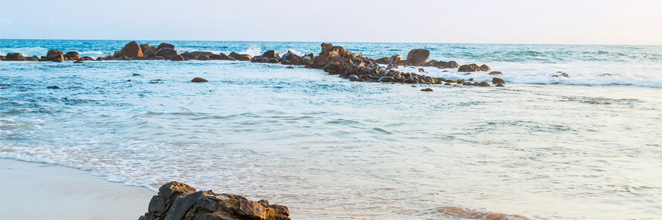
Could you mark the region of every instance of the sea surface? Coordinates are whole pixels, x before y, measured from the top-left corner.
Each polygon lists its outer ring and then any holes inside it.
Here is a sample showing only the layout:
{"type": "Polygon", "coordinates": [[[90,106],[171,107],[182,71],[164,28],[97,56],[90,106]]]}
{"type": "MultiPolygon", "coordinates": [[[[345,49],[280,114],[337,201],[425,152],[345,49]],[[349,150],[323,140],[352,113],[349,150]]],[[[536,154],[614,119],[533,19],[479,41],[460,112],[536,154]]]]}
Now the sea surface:
{"type": "MultiPolygon", "coordinates": [[[[110,181],[156,189],[163,183],[175,180],[185,182],[199,189],[212,189],[216,192],[238,194],[289,206],[292,219],[463,219],[446,213],[442,207],[457,207],[478,212],[515,214],[534,219],[659,219],[662,214],[662,46],[648,46],[352,43],[330,42],[374,59],[397,54],[405,56],[410,49],[422,48],[431,50],[431,59],[484,64],[502,73],[507,87],[452,87],[440,85],[412,85],[351,82],[320,70],[274,64],[227,61],[107,61],[76,64],[72,62],[0,62],[0,158],[50,163],[87,170],[110,181]],[[204,77],[209,83],[189,83],[193,77],[204,77]],[[569,74],[571,78],[553,78],[560,71],[569,74]],[[420,92],[429,87],[435,92],[420,92]]],[[[41,56],[51,49],[77,51],[83,56],[104,56],[121,49],[127,41],[48,40],[4,40],[0,41],[0,55],[12,52],[41,56]]],[[[180,51],[236,52],[257,55],[268,50],[301,53],[319,53],[321,42],[241,42],[169,41],[180,51]]],[[[455,70],[430,67],[425,75],[490,82],[492,77],[483,72],[466,75],[455,70]]],[[[162,41],[138,41],[156,46],[162,41]]],[[[404,71],[416,71],[403,66],[404,71]]]]}

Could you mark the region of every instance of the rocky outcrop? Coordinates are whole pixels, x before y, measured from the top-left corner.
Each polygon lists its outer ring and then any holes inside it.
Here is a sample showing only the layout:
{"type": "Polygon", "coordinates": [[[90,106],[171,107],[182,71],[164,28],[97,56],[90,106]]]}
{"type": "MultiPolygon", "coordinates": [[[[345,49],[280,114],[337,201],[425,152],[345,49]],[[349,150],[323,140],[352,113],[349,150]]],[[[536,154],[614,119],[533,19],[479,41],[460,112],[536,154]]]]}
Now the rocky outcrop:
{"type": "Polygon", "coordinates": [[[235,59],[223,53],[220,53],[219,59],[222,60],[229,60],[234,61],[235,59]]]}
{"type": "Polygon", "coordinates": [[[132,41],[132,42],[127,43],[117,55],[121,56],[134,57],[142,57],[143,55],[142,50],[140,46],[136,41],[132,41]]]}
{"type": "Polygon", "coordinates": [[[68,53],[64,54],[64,58],[67,60],[79,60],[80,58],[80,56],[78,52],[72,51],[70,52],[66,52],[68,53]]]}
{"type": "Polygon", "coordinates": [[[156,53],[156,56],[161,56],[167,58],[174,56],[180,55],[179,54],[176,50],[169,48],[161,48],[163,49],[159,49],[156,53]]]}
{"type": "Polygon", "coordinates": [[[455,61],[450,61],[446,63],[446,68],[458,68],[461,66],[455,61]]]}
{"type": "Polygon", "coordinates": [[[8,53],[5,57],[6,60],[9,61],[25,61],[25,59],[21,53],[8,53]]]}
{"type": "Polygon", "coordinates": [[[139,217],[139,220],[289,220],[289,209],[285,206],[274,204],[269,204],[267,200],[252,201],[238,195],[224,194],[218,194],[211,191],[196,191],[195,189],[185,184],[177,182],[170,182],[160,187],[158,195],[153,196],[148,207],[148,212],[144,215],[139,217]]]}
{"type": "Polygon", "coordinates": [[[168,48],[174,50],[175,48],[175,46],[171,44],[167,43],[161,43],[156,49],[156,51],[158,51],[164,48],[168,48]]]}
{"type": "Polygon", "coordinates": [[[47,53],[46,57],[50,57],[58,55],[64,55],[64,52],[56,50],[49,50],[47,53]]]}
{"type": "Polygon", "coordinates": [[[458,72],[477,72],[479,70],[479,66],[476,64],[471,64],[467,65],[463,65],[459,67],[458,72]]]}
{"type": "Polygon", "coordinates": [[[278,53],[274,50],[269,50],[271,51],[268,51],[262,54],[262,57],[278,59],[280,59],[280,57],[278,53]]]}
{"type": "Polygon", "coordinates": [[[424,63],[426,62],[430,55],[430,51],[429,50],[421,49],[414,49],[409,52],[407,56],[407,64],[410,65],[415,66],[419,66],[424,63]]]}

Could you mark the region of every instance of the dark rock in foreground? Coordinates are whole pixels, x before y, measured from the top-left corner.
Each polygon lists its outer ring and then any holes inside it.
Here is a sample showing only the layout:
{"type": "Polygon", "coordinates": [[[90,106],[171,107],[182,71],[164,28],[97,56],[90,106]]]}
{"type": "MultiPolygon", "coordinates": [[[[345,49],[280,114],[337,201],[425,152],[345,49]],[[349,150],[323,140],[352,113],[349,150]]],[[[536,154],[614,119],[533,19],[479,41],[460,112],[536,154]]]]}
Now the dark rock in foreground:
{"type": "Polygon", "coordinates": [[[160,187],[158,195],[152,197],[148,207],[148,211],[144,216],[140,216],[139,220],[289,220],[289,211],[287,207],[276,204],[270,205],[268,201],[262,200],[257,202],[249,200],[241,196],[228,194],[218,194],[211,191],[196,191],[195,189],[185,184],[177,182],[170,182],[160,187]]]}

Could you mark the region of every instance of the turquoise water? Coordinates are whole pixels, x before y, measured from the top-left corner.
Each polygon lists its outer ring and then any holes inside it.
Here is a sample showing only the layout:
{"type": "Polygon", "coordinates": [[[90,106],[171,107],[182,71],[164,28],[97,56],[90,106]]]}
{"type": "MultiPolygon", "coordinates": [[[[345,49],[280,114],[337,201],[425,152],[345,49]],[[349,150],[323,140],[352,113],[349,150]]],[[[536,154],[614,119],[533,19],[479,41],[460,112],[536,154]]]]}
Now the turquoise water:
{"type": "MultiPolygon", "coordinates": [[[[659,131],[662,118],[660,47],[648,46],[495,45],[352,43],[333,43],[374,58],[395,54],[405,55],[412,48],[429,48],[433,59],[487,64],[494,70],[505,72],[506,88],[465,87],[459,88],[437,85],[409,85],[350,82],[319,70],[301,68],[289,69],[277,64],[219,61],[170,62],[166,61],[112,61],[75,63],[25,62],[0,62],[0,157],[51,163],[88,170],[109,180],[156,189],[162,183],[175,180],[218,192],[236,193],[287,205],[295,219],[453,219],[436,208],[446,206],[522,215],[537,219],[656,219],[662,211],[662,135],[659,131]],[[210,83],[196,84],[188,82],[194,77],[204,77],[210,83]],[[572,78],[550,78],[557,71],[567,72],[572,78]],[[598,77],[599,73],[612,73],[612,78],[598,77]],[[435,90],[430,93],[419,92],[427,86],[435,90]]],[[[21,52],[28,55],[44,55],[48,49],[77,50],[83,55],[98,56],[121,48],[127,41],[67,41],[1,40],[0,53],[21,52]]],[[[303,53],[318,52],[320,43],[244,42],[188,42],[171,42],[181,51],[207,50],[217,52],[235,51],[254,54],[273,49],[283,53],[290,49],[303,53]]],[[[428,67],[428,74],[457,78],[491,79],[483,73],[463,74],[428,67]]]]}

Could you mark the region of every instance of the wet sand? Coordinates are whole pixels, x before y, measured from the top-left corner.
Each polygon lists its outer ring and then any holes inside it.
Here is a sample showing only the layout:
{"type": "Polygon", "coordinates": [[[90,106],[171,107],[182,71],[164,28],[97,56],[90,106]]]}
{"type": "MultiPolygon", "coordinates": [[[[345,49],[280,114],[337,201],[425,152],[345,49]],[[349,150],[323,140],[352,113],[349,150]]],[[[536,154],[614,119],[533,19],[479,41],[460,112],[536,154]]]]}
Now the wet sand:
{"type": "Polygon", "coordinates": [[[110,182],[92,175],[87,171],[41,163],[25,162],[7,159],[0,159],[0,219],[5,220],[31,219],[72,220],[115,220],[136,219],[146,212],[150,199],[156,193],[145,188],[129,186],[119,183],[110,182]]]}

